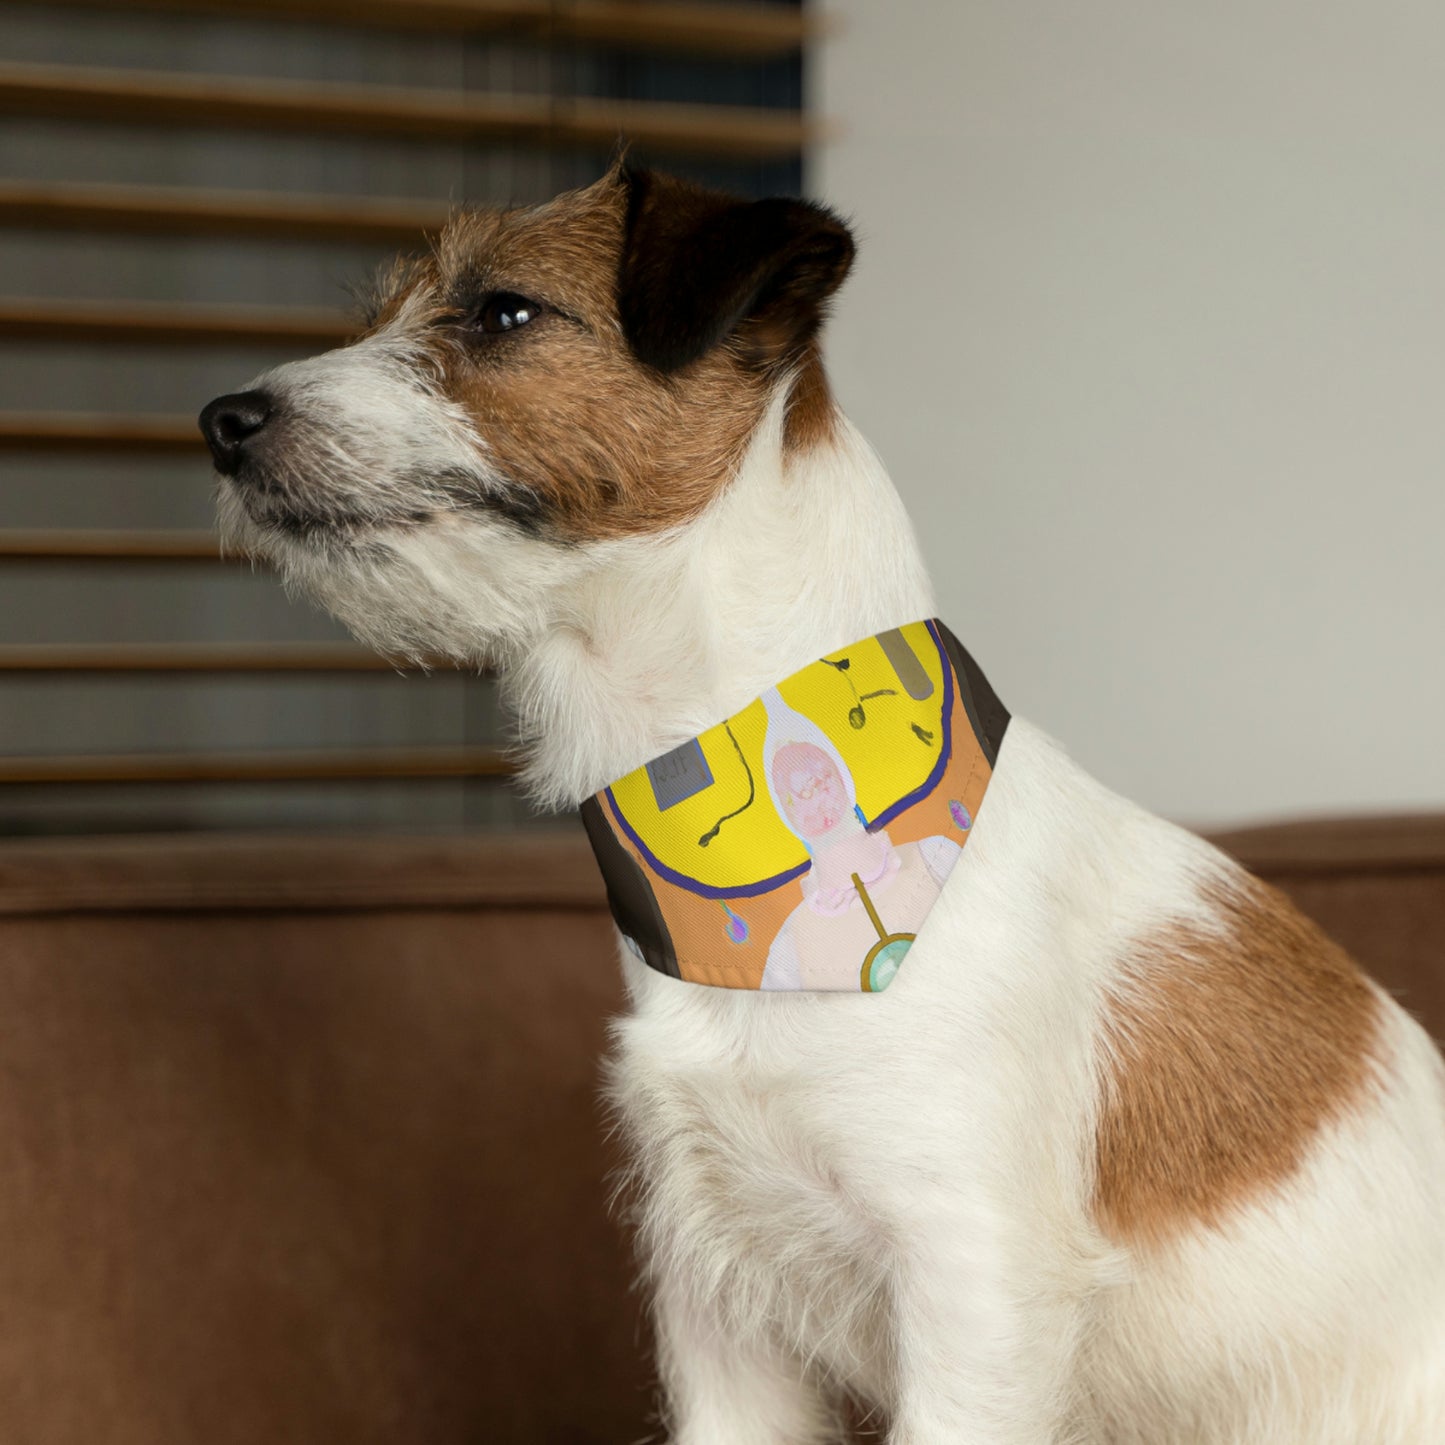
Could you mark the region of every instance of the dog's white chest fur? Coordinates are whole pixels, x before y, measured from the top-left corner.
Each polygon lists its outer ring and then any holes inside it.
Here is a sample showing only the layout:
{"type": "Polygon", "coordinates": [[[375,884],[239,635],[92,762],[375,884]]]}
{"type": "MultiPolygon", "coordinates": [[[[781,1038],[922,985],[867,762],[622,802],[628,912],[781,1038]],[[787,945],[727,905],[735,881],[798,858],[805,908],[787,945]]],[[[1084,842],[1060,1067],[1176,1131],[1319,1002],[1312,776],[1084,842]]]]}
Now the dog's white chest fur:
{"type": "MultiPolygon", "coordinates": [[[[791,1352],[820,1378],[842,1379],[870,1400],[888,1400],[895,1390],[901,1302],[893,1293],[899,1259],[948,1256],[967,1286],[957,1306],[986,1334],[992,1268],[969,1266],[971,1254],[987,1261],[999,1230],[1037,1229],[1041,1240],[1058,1233],[1063,1213],[1086,1194],[1092,981],[1085,939],[1073,940],[1080,956],[1066,958],[1068,929],[1031,942],[1017,921],[1038,911],[1037,881],[1021,871],[1012,898],[990,899],[989,875],[1019,841],[1007,814],[1022,804],[1008,783],[988,804],[999,824],[976,824],[977,860],[961,862],[899,978],[885,995],[803,996],[721,992],[662,978],[623,954],[635,1010],[617,1025],[612,1095],[627,1125],[644,1174],[642,1220],[654,1269],[687,1281],[719,1328],[791,1352]],[[1030,1197],[1001,1218],[993,1202],[1014,1168],[1031,1179],[1030,1197]],[[1029,1078],[1039,1050],[1046,1054],[1063,1098],[1047,1098],[1029,1078]],[[1030,1003],[1029,997],[1054,970],[1068,974],[1058,991],[1030,1003]]],[[[1018,768],[1056,756],[1026,725],[1004,751],[1018,768]]]]}

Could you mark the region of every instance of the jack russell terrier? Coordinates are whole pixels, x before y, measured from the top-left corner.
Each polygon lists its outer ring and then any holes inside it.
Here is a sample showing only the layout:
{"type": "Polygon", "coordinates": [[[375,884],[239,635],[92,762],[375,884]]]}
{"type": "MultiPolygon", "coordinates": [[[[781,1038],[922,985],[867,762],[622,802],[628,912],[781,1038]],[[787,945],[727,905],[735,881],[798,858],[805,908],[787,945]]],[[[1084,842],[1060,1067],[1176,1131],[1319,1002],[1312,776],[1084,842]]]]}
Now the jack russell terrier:
{"type": "Polygon", "coordinates": [[[832,402],[817,333],[855,250],[839,217],[799,200],[743,201],[620,164],[595,185],[531,209],[458,213],[432,251],[385,277],[364,336],[337,351],[275,369],[201,413],[218,472],[222,531],[388,654],[496,666],[521,730],[527,784],[545,804],[581,806],[620,926],[631,1011],[616,1024],[610,1091],[631,1148],[668,1425],[677,1445],[800,1445],[837,1439],[846,1408],[873,1408],[894,1445],[1426,1445],[1445,1440],[1445,1072],[1426,1033],[1288,903],[1198,838],[1112,795],[1003,704],[934,611],[913,529],[879,460],[832,402]]]}

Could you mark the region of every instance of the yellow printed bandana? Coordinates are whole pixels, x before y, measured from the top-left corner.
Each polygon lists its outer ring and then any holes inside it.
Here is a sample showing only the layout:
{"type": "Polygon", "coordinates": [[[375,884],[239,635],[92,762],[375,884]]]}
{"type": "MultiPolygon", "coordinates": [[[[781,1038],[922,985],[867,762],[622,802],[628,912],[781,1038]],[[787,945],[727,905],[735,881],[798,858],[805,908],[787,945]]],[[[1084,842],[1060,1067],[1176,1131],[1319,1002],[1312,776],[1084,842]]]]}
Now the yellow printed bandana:
{"type": "Polygon", "coordinates": [[[879,992],[891,982],[965,844],[987,787],[1009,717],[980,671],[949,631],[935,619],[887,631],[806,666],[724,722],[629,774],[582,804],[583,820],[605,879],[612,913],[625,938],[650,966],[684,981],[745,989],[879,992]]]}

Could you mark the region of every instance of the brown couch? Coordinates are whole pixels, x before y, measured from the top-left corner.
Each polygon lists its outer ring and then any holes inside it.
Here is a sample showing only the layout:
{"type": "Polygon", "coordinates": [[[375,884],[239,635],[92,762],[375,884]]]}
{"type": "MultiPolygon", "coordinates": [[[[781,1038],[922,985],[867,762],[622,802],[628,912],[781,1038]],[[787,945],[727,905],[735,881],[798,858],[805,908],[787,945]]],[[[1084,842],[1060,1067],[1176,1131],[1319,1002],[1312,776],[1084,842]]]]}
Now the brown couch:
{"type": "MultiPolygon", "coordinates": [[[[579,833],[521,839],[170,838],[0,843],[0,1439],[23,1445],[451,1445],[637,1441],[654,1429],[646,1339],[624,1239],[604,1210],[610,1158],[595,1097],[606,1020],[621,1002],[603,897],[579,833]]],[[[1445,1027],[1445,819],[1300,824],[1229,835],[1221,841],[1291,893],[1441,1034],[1445,1027]]]]}

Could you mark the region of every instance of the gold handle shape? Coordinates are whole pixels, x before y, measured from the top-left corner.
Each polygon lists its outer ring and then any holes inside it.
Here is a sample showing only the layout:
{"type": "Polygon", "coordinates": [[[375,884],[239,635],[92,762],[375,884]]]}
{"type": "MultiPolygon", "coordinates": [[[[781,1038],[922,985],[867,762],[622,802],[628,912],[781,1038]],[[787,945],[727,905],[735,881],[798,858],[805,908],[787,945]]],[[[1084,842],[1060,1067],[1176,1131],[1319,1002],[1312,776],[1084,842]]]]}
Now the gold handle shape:
{"type": "Polygon", "coordinates": [[[888,934],[860,877],[856,872],[851,879],[878,936],[878,941],[870,948],[862,967],[860,981],[862,992],[882,991],[891,982],[903,954],[917,935],[910,933],[888,934]],[[885,955],[885,969],[875,976],[874,965],[881,955],[885,955]]]}

